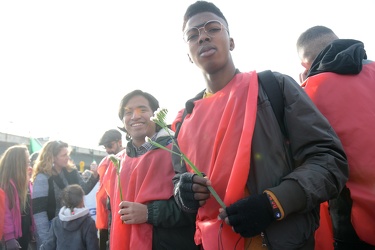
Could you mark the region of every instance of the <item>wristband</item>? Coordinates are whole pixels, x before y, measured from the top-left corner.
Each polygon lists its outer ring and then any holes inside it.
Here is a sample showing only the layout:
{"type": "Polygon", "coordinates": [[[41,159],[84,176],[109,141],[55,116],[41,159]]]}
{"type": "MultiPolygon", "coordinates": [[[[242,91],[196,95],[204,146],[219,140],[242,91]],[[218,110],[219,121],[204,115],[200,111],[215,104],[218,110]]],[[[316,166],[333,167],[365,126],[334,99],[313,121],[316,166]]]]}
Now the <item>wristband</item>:
{"type": "Polygon", "coordinates": [[[273,196],[269,195],[266,191],[266,194],[272,208],[272,212],[275,219],[277,220],[281,219],[282,215],[280,210],[276,203],[272,197],[273,196]]]}

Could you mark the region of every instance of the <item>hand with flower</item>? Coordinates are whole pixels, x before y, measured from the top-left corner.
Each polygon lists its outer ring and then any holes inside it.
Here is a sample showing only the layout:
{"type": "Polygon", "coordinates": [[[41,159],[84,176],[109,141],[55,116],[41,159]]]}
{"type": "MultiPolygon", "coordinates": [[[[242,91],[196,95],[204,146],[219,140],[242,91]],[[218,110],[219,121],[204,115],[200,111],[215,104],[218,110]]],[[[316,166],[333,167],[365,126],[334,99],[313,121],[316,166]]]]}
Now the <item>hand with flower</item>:
{"type": "Polygon", "coordinates": [[[116,169],[117,178],[118,180],[118,185],[120,194],[120,198],[122,202],[123,201],[122,188],[121,189],[120,172],[120,167],[121,169],[120,163],[120,159],[118,158],[114,155],[109,155],[109,159],[111,160],[114,165],[116,169]]]}
{"type": "MultiPolygon", "coordinates": [[[[189,158],[183,153],[181,151],[174,137],[170,132],[165,121],[165,120],[168,110],[163,108],[159,108],[154,112],[154,116],[149,119],[158,125],[163,129],[167,131],[172,140],[174,147],[176,147],[178,152],[169,149],[161,145],[147,137],[144,139],[149,142],[153,145],[168,151],[181,157],[181,160],[183,160],[191,167],[195,174],[201,177],[205,177],[204,176],[189,158]]],[[[207,185],[207,187],[210,192],[224,210],[226,208],[226,206],[211,185],[207,185]]],[[[206,182],[210,184],[210,181],[206,182]]]]}

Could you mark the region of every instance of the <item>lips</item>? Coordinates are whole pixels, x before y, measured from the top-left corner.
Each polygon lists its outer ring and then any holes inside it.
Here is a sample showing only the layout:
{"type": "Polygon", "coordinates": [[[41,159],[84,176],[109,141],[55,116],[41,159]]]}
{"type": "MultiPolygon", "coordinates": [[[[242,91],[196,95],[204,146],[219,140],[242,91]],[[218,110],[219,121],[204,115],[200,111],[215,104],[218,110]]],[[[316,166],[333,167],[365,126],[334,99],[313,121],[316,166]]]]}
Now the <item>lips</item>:
{"type": "Polygon", "coordinates": [[[134,123],[130,125],[132,126],[130,127],[138,127],[143,125],[143,123],[134,123]]]}
{"type": "Polygon", "coordinates": [[[216,51],[216,48],[214,46],[208,45],[206,46],[204,46],[200,48],[199,53],[200,56],[208,56],[212,54],[216,51]]]}

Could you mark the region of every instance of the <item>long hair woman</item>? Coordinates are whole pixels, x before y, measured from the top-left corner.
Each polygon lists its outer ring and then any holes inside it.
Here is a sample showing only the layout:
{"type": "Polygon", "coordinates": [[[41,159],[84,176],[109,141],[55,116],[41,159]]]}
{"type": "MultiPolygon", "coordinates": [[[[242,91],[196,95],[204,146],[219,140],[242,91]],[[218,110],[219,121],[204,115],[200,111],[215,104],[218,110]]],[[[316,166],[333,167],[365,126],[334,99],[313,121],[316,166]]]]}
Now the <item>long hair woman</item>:
{"type": "Polygon", "coordinates": [[[31,198],[31,191],[28,170],[30,164],[28,148],[24,145],[16,145],[8,148],[3,154],[0,159],[0,187],[5,193],[5,214],[3,236],[3,243],[7,250],[20,249],[18,248],[27,249],[28,245],[32,238],[33,228],[31,198]]]}

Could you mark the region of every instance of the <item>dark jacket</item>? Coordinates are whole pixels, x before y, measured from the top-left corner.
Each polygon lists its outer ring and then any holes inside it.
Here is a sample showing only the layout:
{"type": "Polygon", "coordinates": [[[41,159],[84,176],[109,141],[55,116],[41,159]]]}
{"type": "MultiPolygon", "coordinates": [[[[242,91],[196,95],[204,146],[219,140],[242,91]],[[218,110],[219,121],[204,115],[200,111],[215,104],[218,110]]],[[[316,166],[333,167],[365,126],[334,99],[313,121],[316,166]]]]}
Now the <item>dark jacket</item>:
{"type": "MultiPolygon", "coordinates": [[[[283,220],[273,222],[265,231],[265,239],[269,249],[292,249],[301,248],[314,234],[319,225],[319,206],[322,202],[338,196],[348,178],[348,167],[345,154],[340,141],[328,122],[311,101],[304,91],[291,77],[273,72],[281,88],[284,99],[284,122],[288,138],[284,137],[264,89],[259,84],[257,112],[254,132],[252,142],[251,169],[248,175],[247,188],[251,194],[260,194],[267,189],[272,191],[283,206],[285,216],[283,220]]],[[[196,98],[186,103],[186,109],[190,112],[194,112],[194,100],[202,98],[204,92],[200,92],[196,98]]],[[[175,173],[185,172],[185,167],[178,165],[175,161],[175,173]]]]}

